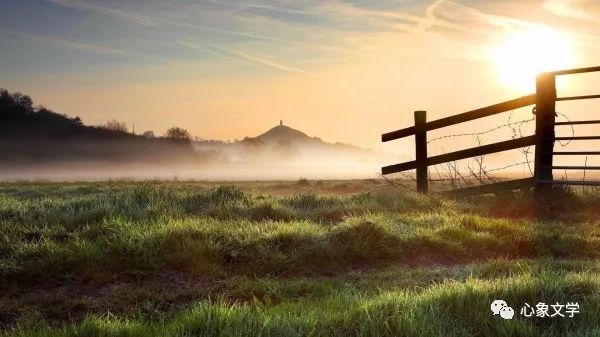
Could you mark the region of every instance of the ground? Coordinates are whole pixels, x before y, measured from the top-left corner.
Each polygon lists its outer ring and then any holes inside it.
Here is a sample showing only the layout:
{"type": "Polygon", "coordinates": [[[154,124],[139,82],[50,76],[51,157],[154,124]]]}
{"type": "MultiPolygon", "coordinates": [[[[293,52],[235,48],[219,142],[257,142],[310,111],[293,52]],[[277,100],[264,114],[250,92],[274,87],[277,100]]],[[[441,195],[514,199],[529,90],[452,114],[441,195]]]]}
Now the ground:
{"type": "Polygon", "coordinates": [[[0,183],[0,336],[494,336],[599,336],[600,332],[600,224],[597,215],[600,192],[560,190],[541,218],[535,211],[530,191],[458,200],[412,194],[380,180],[350,181],[298,181],[290,182],[200,183],[192,182],[0,183]],[[577,302],[581,311],[572,317],[524,317],[519,310],[527,303],[534,306],[541,301],[548,304],[577,302]],[[516,310],[512,321],[491,314],[490,305],[494,299],[503,299],[516,310]]]}

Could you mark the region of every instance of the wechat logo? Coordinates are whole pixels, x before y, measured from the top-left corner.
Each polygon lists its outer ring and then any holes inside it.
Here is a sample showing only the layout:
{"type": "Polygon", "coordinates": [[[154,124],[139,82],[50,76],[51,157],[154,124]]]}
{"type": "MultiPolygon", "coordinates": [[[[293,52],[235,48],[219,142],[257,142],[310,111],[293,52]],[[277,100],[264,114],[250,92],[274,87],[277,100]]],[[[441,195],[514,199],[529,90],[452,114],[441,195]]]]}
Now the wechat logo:
{"type": "Polygon", "coordinates": [[[514,314],[514,310],[510,307],[507,304],[504,300],[494,300],[492,303],[490,308],[493,313],[493,315],[499,315],[504,319],[509,320],[513,318],[514,314]]]}

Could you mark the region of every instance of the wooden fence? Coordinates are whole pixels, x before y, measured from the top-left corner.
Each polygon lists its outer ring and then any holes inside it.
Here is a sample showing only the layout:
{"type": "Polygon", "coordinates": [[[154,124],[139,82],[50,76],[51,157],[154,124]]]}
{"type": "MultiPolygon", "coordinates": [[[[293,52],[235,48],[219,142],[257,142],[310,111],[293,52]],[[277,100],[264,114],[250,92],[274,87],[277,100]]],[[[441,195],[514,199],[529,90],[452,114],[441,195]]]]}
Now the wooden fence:
{"type": "Polygon", "coordinates": [[[598,151],[586,151],[554,152],[554,142],[558,140],[600,140],[600,136],[555,137],[555,126],[570,125],[600,124],[600,120],[589,120],[561,122],[555,122],[556,111],[555,106],[557,101],[562,101],[600,98],[600,95],[594,95],[563,97],[557,97],[556,88],[556,76],[594,72],[600,71],[600,67],[590,67],[543,73],[537,77],[536,86],[536,93],[501,103],[463,113],[428,122],[426,118],[426,111],[414,111],[414,126],[382,134],[382,142],[394,140],[415,135],[415,160],[383,167],[381,171],[383,175],[416,169],[417,191],[424,193],[428,192],[428,167],[434,165],[530,146],[535,146],[535,157],[533,177],[458,189],[452,192],[458,195],[473,195],[513,189],[535,187],[537,192],[544,192],[548,187],[554,184],[571,185],[595,185],[600,186],[600,181],[553,180],[553,170],[600,170],[600,167],[588,166],[553,166],[553,155],[600,155],[598,151]],[[438,129],[524,107],[535,105],[536,126],[534,135],[519,138],[429,157],[427,153],[427,131],[438,129]]]}

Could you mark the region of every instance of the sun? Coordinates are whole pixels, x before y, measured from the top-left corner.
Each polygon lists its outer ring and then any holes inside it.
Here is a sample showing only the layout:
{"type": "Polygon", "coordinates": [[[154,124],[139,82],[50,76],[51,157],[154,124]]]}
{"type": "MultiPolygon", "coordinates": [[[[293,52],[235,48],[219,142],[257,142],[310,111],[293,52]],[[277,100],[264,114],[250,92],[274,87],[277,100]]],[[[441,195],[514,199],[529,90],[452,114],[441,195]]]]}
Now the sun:
{"type": "Polygon", "coordinates": [[[563,69],[572,67],[574,60],[574,54],[570,41],[565,35],[546,27],[535,26],[526,30],[516,31],[509,33],[505,40],[489,50],[489,56],[495,65],[496,69],[503,84],[516,91],[533,91],[535,87],[535,77],[540,73],[547,71],[563,69]]]}

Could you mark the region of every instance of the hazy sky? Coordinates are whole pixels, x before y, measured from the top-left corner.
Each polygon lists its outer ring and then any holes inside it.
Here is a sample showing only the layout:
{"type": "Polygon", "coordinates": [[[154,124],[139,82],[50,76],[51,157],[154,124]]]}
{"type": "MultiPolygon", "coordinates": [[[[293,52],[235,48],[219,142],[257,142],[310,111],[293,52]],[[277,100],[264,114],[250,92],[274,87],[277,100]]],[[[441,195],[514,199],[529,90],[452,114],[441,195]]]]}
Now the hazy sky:
{"type": "MultiPolygon", "coordinates": [[[[411,125],[413,110],[427,109],[431,120],[530,93],[533,88],[535,72],[548,68],[600,65],[600,0],[499,1],[327,0],[260,0],[238,1],[216,0],[131,0],[127,1],[63,0],[0,0],[0,87],[27,92],[39,103],[59,112],[81,116],[88,124],[100,124],[113,117],[136,126],[136,131],[154,130],[158,135],[172,125],[178,125],[203,138],[233,139],[259,134],[279,121],[330,141],[341,141],[374,148],[379,147],[380,133],[411,125]]],[[[584,85],[575,83],[570,89],[588,89],[584,85]]]]}

